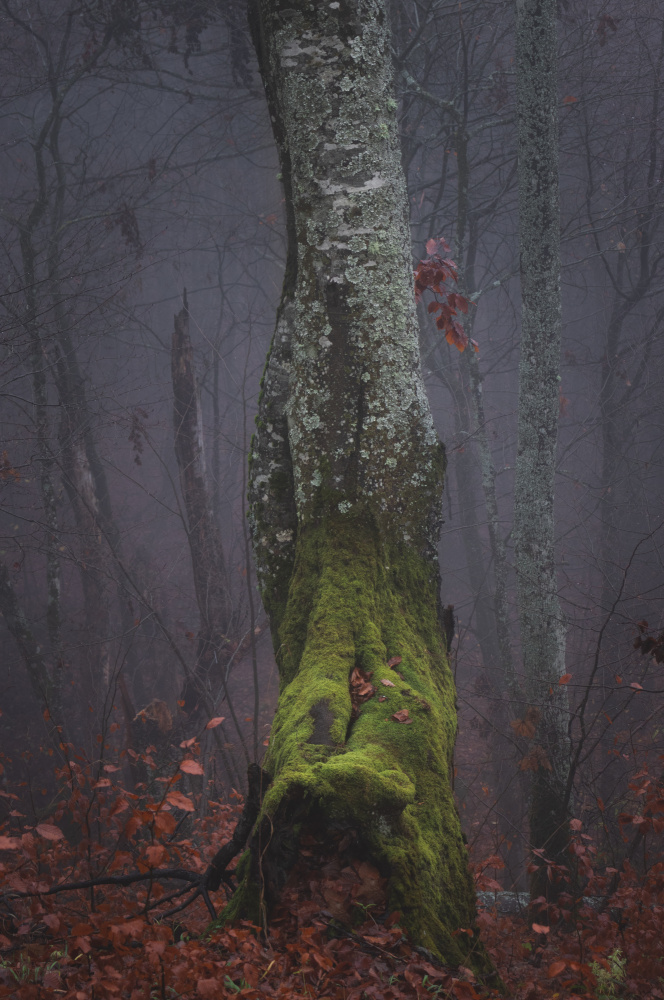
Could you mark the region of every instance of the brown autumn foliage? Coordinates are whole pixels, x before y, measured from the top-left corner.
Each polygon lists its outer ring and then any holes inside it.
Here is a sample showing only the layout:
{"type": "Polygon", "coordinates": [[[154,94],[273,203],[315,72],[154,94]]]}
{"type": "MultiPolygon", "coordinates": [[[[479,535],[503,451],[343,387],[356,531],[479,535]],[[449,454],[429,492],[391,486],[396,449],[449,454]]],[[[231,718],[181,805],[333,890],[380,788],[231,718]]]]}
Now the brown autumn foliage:
{"type": "MultiPolygon", "coordinates": [[[[187,740],[171,775],[158,775],[149,747],[141,760],[153,778],[129,791],[122,758],[93,766],[76,754],[58,770],[59,795],[48,817],[34,825],[28,822],[17,793],[1,791],[6,817],[0,831],[0,997],[126,1000],[179,998],[282,997],[348,1000],[442,997],[463,1000],[501,995],[477,983],[469,970],[447,968],[408,942],[399,925],[399,914],[387,910],[382,876],[361,861],[342,869],[332,850],[323,855],[319,843],[301,844],[301,856],[267,932],[246,922],[210,931],[210,913],[196,889],[214,852],[230,838],[243,800],[236,791],[226,803],[207,801],[205,817],[198,816],[203,795],[197,743],[187,740]],[[63,887],[81,882],[86,886],[65,892],[63,887]]],[[[581,820],[572,820],[569,843],[581,889],[561,894],[558,905],[533,910],[530,917],[502,917],[492,908],[479,910],[483,937],[509,995],[525,1000],[596,995],[598,969],[611,969],[609,956],[618,948],[625,961],[625,976],[616,995],[664,998],[661,939],[664,908],[664,864],[658,862],[641,872],[628,860],[620,872],[600,865],[592,839],[582,831],[581,820]]],[[[655,849],[664,830],[663,787],[643,770],[632,781],[632,790],[641,807],[639,814],[622,813],[622,830],[655,849]]],[[[498,855],[474,862],[478,891],[495,892],[502,887],[489,873],[503,865],[498,855]]],[[[533,862],[547,865],[549,878],[569,880],[569,872],[540,857],[533,862]]]]}

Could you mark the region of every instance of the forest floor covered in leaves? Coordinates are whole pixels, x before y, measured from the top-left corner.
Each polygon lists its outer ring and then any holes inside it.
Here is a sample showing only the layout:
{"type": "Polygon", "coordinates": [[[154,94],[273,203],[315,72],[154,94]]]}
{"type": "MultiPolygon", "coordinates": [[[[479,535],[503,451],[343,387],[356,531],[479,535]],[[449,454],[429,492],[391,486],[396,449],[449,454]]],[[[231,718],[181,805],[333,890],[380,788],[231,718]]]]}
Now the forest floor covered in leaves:
{"type": "MultiPolygon", "coordinates": [[[[443,997],[461,1000],[504,995],[477,982],[469,968],[448,969],[406,940],[398,913],[378,914],[370,901],[381,876],[363,861],[343,869],[325,864],[309,884],[292,883],[266,934],[246,922],[209,933],[211,904],[220,911],[224,892],[205,898],[199,887],[212,855],[230,838],[243,802],[236,791],[228,803],[207,801],[205,818],[196,816],[201,802],[195,785],[203,771],[189,740],[175,774],[152,780],[150,796],[140,785],[128,792],[122,768],[109,762],[93,770],[73,760],[59,770],[57,799],[47,819],[34,825],[26,820],[20,798],[10,790],[0,791],[6,818],[0,829],[0,997],[84,1000],[268,997],[356,1000],[443,997]],[[54,892],[53,888],[80,882],[97,884],[54,892]]],[[[582,896],[563,892],[557,906],[515,916],[500,915],[494,907],[480,907],[479,920],[483,940],[508,995],[523,1000],[571,996],[664,998],[664,865],[656,863],[640,874],[627,862],[622,872],[597,868],[593,842],[573,820],[569,843],[586,896],[606,897],[604,907],[585,905],[582,896]]],[[[622,819],[660,840],[664,807],[660,786],[646,781],[641,815],[622,819]]],[[[497,891],[497,856],[474,862],[478,890],[497,891]]]]}

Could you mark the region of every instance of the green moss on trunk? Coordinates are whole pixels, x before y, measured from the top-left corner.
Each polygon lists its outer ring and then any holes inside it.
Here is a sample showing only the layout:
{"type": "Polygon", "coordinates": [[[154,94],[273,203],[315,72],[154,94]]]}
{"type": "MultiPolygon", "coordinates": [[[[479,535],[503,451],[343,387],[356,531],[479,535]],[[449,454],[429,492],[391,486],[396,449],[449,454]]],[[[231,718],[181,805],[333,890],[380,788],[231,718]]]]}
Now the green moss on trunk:
{"type": "MultiPolygon", "coordinates": [[[[475,928],[475,895],[449,779],[456,728],[455,693],[437,614],[437,580],[429,562],[395,539],[382,539],[369,515],[332,515],[301,532],[287,606],[280,630],[279,662],[282,687],[265,766],[274,779],[264,798],[262,820],[284,820],[284,804],[299,802],[299,816],[324,815],[332,829],[345,826],[359,831],[364,855],[387,877],[389,909],[400,911],[413,939],[450,963],[470,962],[486,970],[486,961],[474,934],[454,936],[451,928],[475,928]],[[377,690],[354,718],[348,681],[354,666],[369,674],[377,690]],[[400,709],[408,709],[410,724],[396,722],[391,716],[400,709]],[[392,669],[386,664],[394,657],[402,658],[392,669]]],[[[260,874],[251,864],[245,870],[239,897],[255,903],[260,874]]]]}

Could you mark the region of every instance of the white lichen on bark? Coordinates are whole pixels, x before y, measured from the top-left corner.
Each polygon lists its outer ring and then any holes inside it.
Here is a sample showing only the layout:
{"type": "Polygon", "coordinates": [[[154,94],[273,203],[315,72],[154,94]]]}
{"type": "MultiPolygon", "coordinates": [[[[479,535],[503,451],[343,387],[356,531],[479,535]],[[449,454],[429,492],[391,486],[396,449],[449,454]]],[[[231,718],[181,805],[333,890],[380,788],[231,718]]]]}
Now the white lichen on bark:
{"type": "MultiPolygon", "coordinates": [[[[432,509],[431,486],[439,487],[440,448],[421,377],[405,182],[402,171],[389,49],[389,27],[382,2],[356,3],[354,17],[333,5],[325,13],[289,10],[262,12],[272,23],[264,55],[274,87],[272,106],[283,128],[282,142],[288,161],[297,252],[292,300],[282,310],[263,387],[266,394],[279,374],[288,384],[282,411],[286,419],[298,522],[304,523],[318,507],[322,490],[345,513],[361,498],[409,539],[421,536],[423,501],[432,509]]],[[[254,449],[254,505],[271,504],[270,492],[257,490],[258,476],[267,487],[273,470],[284,467],[283,448],[270,446],[265,438],[276,430],[273,421],[260,427],[254,449]]],[[[436,517],[429,517],[426,544],[432,545],[438,530],[436,517]]],[[[274,549],[274,534],[264,532],[256,541],[274,549]]],[[[294,525],[281,525],[281,538],[294,525]]]]}

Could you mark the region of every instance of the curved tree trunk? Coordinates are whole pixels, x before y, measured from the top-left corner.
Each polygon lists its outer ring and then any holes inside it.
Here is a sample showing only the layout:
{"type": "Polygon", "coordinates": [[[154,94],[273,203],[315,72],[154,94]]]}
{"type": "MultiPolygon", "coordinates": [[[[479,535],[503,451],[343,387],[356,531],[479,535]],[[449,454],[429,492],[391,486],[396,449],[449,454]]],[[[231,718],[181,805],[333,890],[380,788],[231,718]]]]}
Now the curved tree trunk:
{"type": "Polygon", "coordinates": [[[270,620],[281,679],[280,698],[264,767],[271,777],[249,852],[241,868],[242,882],[225,916],[245,914],[262,921],[294,879],[306,884],[307,859],[335,856],[340,872],[355,864],[341,909],[353,898],[399,911],[414,939],[448,961],[489,967],[475,934],[454,936],[456,929],[475,926],[475,894],[449,781],[456,727],[455,696],[439,615],[437,548],[444,462],[420,375],[407,205],[392,91],[389,27],[384,0],[344,0],[343,4],[303,5],[279,11],[273,0],[262,0],[254,6],[252,25],[282,165],[290,245],[282,300],[264,380],[251,463],[252,531],[261,587],[270,620]]]}

